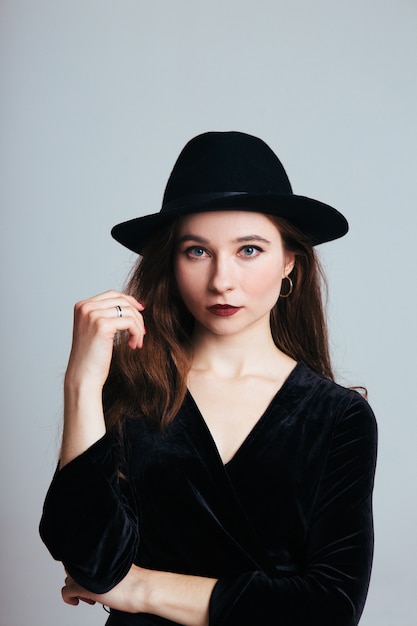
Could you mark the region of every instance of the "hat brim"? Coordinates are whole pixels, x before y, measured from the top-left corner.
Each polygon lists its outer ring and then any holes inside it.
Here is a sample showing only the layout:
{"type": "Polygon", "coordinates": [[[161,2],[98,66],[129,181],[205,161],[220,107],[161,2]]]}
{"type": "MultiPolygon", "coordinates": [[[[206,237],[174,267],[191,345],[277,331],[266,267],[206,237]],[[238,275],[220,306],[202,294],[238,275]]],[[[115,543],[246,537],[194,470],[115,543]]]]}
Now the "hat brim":
{"type": "Polygon", "coordinates": [[[254,211],[286,219],[293,224],[307,236],[313,245],[318,245],[344,236],[348,231],[348,223],[345,217],[338,211],[325,203],[306,197],[293,194],[282,195],[276,194],[225,193],[195,195],[167,204],[161,212],[136,218],[117,224],[111,229],[111,234],[114,239],[132,251],[140,254],[146,244],[159,228],[184,215],[211,211],[234,210],[254,211]]]}

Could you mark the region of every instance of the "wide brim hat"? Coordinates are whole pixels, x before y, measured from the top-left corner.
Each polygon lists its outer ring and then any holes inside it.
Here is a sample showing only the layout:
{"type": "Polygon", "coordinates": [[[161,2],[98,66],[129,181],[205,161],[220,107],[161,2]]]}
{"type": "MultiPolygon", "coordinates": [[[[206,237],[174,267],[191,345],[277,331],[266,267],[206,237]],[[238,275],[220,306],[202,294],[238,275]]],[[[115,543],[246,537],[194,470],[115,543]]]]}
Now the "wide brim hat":
{"type": "Polygon", "coordinates": [[[125,221],[113,227],[111,234],[117,241],[131,250],[140,254],[146,244],[161,227],[181,216],[209,211],[238,210],[259,212],[283,218],[292,223],[308,237],[313,246],[342,237],[348,230],[348,223],[344,216],[333,207],[312,198],[294,194],[283,165],[275,154],[263,140],[243,132],[226,132],[208,132],[197,136],[187,143],[178,157],[167,183],[160,212],[125,221]]]}

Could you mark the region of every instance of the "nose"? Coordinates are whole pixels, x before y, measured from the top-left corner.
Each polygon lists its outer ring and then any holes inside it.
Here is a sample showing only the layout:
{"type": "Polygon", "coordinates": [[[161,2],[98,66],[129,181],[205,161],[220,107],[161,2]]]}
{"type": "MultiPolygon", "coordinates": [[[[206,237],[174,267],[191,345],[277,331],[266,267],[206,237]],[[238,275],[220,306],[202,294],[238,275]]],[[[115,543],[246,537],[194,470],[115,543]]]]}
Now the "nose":
{"type": "Polygon", "coordinates": [[[210,291],[217,293],[224,293],[233,290],[235,287],[235,273],[232,260],[225,257],[218,257],[212,261],[211,272],[208,286],[210,291]]]}

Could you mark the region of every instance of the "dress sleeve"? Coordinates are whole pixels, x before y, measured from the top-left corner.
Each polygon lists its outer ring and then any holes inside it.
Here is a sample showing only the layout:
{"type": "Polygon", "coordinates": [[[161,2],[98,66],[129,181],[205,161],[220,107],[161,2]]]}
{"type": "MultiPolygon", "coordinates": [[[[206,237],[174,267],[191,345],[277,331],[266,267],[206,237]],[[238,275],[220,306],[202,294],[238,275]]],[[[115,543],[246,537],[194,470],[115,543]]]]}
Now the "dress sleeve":
{"type": "Polygon", "coordinates": [[[70,575],[82,586],[96,593],[104,593],[117,584],[128,572],[136,554],[138,545],[137,515],[128,480],[120,475],[118,471],[121,456],[120,445],[114,436],[108,433],[83,453],[61,469],[56,471],[46,497],[40,524],[40,536],[55,559],[63,562],[70,575]]]}
{"type": "Polygon", "coordinates": [[[352,400],[337,422],[324,465],[306,538],[306,558],[299,574],[288,576],[277,573],[276,579],[259,570],[219,579],[213,591],[210,603],[210,626],[251,626],[258,623],[267,626],[354,626],[358,624],[367,595],[373,554],[372,494],[376,459],[377,433],[375,418],[366,400],[352,391],[352,400]]]}

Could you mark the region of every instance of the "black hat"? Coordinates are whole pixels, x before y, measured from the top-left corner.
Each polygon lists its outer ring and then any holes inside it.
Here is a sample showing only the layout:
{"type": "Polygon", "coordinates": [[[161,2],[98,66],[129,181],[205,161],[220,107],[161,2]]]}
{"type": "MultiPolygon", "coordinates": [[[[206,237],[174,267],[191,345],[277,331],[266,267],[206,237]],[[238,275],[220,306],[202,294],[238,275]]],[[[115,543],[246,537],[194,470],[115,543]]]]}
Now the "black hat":
{"type": "Polygon", "coordinates": [[[209,132],[199,135],[188,142],[178,157],[167,183],[160,212],[133,219],[114,226],[111,233],[116,240],[131,250],[140,253],[143,247],[158,228],[180,216],[200,212],[224,210],[242,210],[260,212],[287,219],[307,235],[313,245],[336,239],[346,234],[348,230],[348,223],[342,214],[326,204],[310,198],[294,194],[283,166],[269,146],[259,138],[241,132],[209,132]]]}

